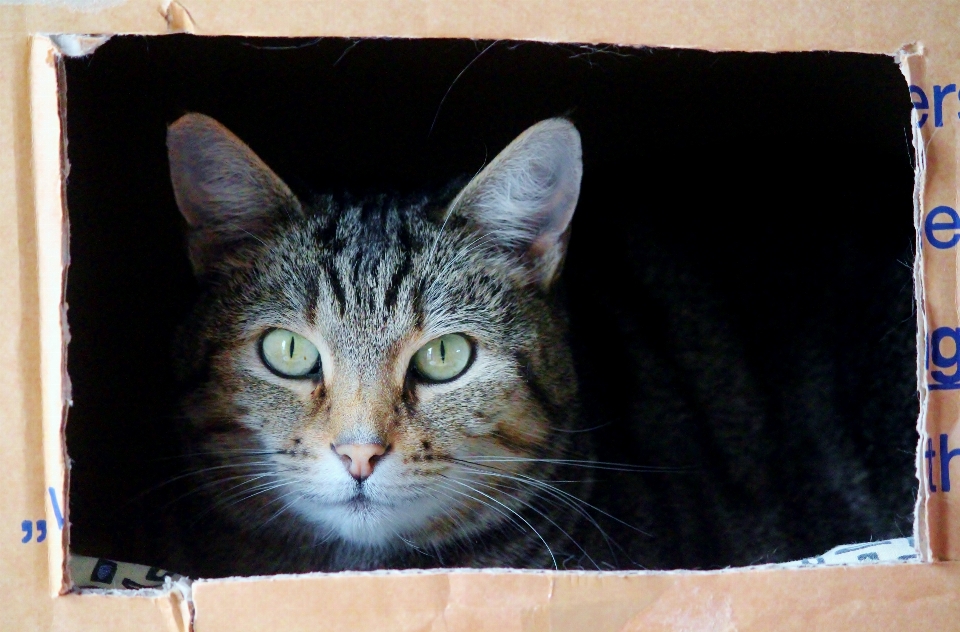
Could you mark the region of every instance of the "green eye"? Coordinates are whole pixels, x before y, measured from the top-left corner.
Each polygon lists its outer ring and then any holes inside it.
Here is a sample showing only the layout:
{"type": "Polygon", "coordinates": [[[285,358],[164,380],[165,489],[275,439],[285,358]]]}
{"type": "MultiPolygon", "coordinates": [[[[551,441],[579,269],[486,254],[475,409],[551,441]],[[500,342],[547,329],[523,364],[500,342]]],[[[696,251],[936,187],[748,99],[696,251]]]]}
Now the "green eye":
{"type": "Polygon", "coordinates": [[[462,374],[468,367],[472,359],[473,351],[471,342],[464,336],[460,334],[447,334],[432,340],[418,350],[413,358],[412,364],[418,374],[428,382],[445,382],[453,380],[462,374]]]}
{"type": "Polygon", "coordinates": [[[298,378],[312,376],[318,374],[320,369],[319,352],[315,345],[302,336],[291,331],[279,328],[270,330],[261,338],[260,349],[261,358],[267,367],[281,377],[298,378]]]}

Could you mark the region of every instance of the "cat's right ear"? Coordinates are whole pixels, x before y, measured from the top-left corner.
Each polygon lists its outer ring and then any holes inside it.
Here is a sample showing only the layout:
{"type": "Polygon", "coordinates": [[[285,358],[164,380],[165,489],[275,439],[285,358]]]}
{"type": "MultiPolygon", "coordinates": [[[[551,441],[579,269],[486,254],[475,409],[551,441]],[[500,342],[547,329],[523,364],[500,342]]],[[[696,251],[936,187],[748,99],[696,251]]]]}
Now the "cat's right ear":
{"type": "Polygon", "coordinates": [[[200,276],[219,260],[229,249],[267,229],[278,216],[302,213],[300,203],[282,180],[244,143],[216,120],[201,114],[191,113],[183,116],[167,128],[167,144],[171,178],[177,203],[189,226],[189,249],[194,271],[200,276]]]}
{"type": "Polygon", "coordinates": [[[568,119],[555,118],[542,121],[529,128],[512,142],[463,189],[450,205],[449,214],[457,213],[471,221],[488,238],[489,243],[516,254],[531,275],[531,279],[544,290],[549,290],[558,276],[565,256],[570,223],[579,198],[582,173],[582,154],[580,134],[568,119]]]}

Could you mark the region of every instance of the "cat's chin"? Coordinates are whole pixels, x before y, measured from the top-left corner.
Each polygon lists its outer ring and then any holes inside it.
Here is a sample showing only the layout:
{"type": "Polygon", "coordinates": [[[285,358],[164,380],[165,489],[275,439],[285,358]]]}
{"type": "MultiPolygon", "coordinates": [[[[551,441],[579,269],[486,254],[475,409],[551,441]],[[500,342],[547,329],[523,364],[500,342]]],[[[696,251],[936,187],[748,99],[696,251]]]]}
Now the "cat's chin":
{"type": "Polygon", "coordinates": [[[410,540],[419,540],[418,535],[429,529],[430,523],[442,510],[431,499],[415,499],[389,503],[358,495],[344,501],[331,503],[308,501],[297,503],[296,508],[299,514],[328,537],[333,536],[357,546],[380,549],[392,549],[407,546],[410,540]]]}

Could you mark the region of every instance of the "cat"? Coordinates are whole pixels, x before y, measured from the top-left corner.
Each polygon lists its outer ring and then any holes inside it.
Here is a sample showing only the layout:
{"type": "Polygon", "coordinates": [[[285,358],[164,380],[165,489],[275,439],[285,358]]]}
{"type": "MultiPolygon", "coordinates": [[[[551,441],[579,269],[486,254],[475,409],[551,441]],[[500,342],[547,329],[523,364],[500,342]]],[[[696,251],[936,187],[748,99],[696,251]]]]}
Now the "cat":
{"type": "MultiPolygon", "coordinates": [[[[659,303],[674,308],[664,332],[644,332],[625,301],[610,309],[610,330],[591,336],[572,331],[561,277],[584,172],[580,134],[567,118],[546,119],[524,131],[475,177],[435,196],[322,196],[303,201],[238,138],[211,117],[188,113],[168,128],[167,142],[173,193],[187,225],[188,254],[202,292],[175,348],[181,390],[183,453],[190,463],[171,517],[169,568],[201,577],[391,568],[500,567],[560,569],[711,568],[809,556],[849,537],[886,536],[912,509],[909,488],[878,492],[847,445],[850,431],[824,417],[780,437],[797,451],[773,450],[761,442],[791,413],[771,414],[754,391],[753,379],[717,318],[715,298],[680,263],[641,236],[625,234],[644,255],[619,273],[637,287],[682,288],[693,304],[678,309],[672,295],[659,303]],[[624,343],[617,370],[634,375],[630,403],[616,425],[602,390],[602,350],[611,338],[624,343]],[[677,361],[665,369],[661,350],[645,344],[644,335],[671,345],[670,328],[712,329],[707,347],[675,349],[677,361]],[[676,388],[671,371],[688,369],[708,377],[692,389],[676,388]],[[790,476],[792,490],[779,486],[777,476],[790,476]]],[[[897,397],[915,398],[915,385],[898,380],[897,397]]],[[[797,379],[814,393],[823,381],[798,374],[797,379]]],[[[898,349],[910,350],[909,325],[902,336],[898,349]]]]}

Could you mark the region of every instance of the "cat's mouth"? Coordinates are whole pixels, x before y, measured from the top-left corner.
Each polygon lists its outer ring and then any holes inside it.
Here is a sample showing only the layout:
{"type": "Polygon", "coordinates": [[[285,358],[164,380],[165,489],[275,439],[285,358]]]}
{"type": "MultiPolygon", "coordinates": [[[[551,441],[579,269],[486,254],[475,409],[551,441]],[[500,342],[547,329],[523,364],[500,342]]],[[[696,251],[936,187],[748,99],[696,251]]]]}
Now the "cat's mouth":
{"type": "Polygon", "coordinates": [[[358,510],[368,510],[375,506],[379,506],[384,504],[370,499],[361,489],[351,498],[341,503],[342,506],[349,509],[358,510]]]}
{"type": "Polygon", "coordinates": [[[342,538],[355,544],[378,547],[399,545],[395,535],[404,534],[409,537],[420,531],[442,511],[437,502],[426,497],[395,497],[377,490],[367,490],[363,485],[359,485],[339,498],[319,498],[312,494],[303,495],[306,502],[297,504],[297,509],[309,520],[321,526],[324,531],[331,530],[342,538]]]}
{"type": "Polygon", "coordinates": [[[361,487],[351,497],[328,505],[333,511],[367,520],[374,518],[382,518],[394,511],[402,504],[388,499],[374,497],[361,487]]]}

